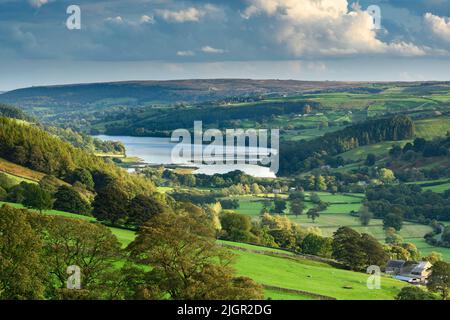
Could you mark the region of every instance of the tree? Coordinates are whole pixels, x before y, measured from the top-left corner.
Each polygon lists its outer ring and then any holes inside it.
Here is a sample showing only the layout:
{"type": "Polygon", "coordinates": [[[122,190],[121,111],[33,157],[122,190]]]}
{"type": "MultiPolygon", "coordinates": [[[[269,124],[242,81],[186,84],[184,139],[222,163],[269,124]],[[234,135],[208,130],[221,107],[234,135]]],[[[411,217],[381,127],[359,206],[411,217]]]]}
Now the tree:
{"type": "Polygon", "coordinates": [[[108,221],[114,224],[120,223],[124,223],[126,218],[129,206],[128,203],[128,196],[119,186],[114,183],[110,183],[105,187],[99,190],[93,202],[93,213],[96,218],[101,221],[108,221]]]}
{"type": "Polygon", "coordinates": [[[433,266],[436,262],[440,261],[444,260],[443,259],[442,253],[437,252],[433,251],[428,256],[424,257],[424,260],[430,262],[433,266]]]}
{"type": "Polygon", "coordinates": [[[299,191],[294,191],[296,192],[291,192],[288,197],[290,201],[299,199],[300,200],[304,201],[305,199],[305,194],[303,192],[299,191]]]}
{"type": "Polygon", "coordinates": [[[36,218],[36,228],[40,230],[45,236],[43,251],[43,255],[45,259],[45,263],[53,276],[54,292],[66,286],[67,276],[67,267],[74,265],[79,266],[82,272],[81,283],[81,287],[88,290],[97,284],[100,275],[112,269],[114,260],[120,257],[120,244],[117,239],[106,226],[98,224],[94,224],[87,221],[76,219],[70,219],[59,216],[40,216],[36,218]]]}
{"type": "Polygon", "coordinates": [[[287,207],[287,202],[281,198],[275,197],[274,202],[274,206],[273,213],[282,214],[283,214],[287,207]]]}
{"type": "Polygon", "coordinates": [[[360,234],[352,229],[347,227],[340,227],[333,235],[333,251],[332,256],[337,260],[345,264],[350,267],[354,270],[361,270],[367,265],[367,261],[366,256],[363,250],[362,250],[360,234]]]}
{"type": "Polygon", "coordinates": [[[384,266],[389,258],[383,247],[379,241],[373,237],[367,234],[362,233],[361,237],[360,248],[366,257],[366,265],[373,265],[384,266]]]}
{"type": "Polygon", "coordinates": [[[90,215],[91,209],[90,205],[85,199],[81,197],[79,193],[71,187],[63,185],[59,187],[55,195],[56,199],[53,206],[57,210],[75,213],[83,215],[90,215]]]}
{"type": "Polygon", "coordinates": [[[19,184],[14,186],[10,189],[8,194],[7,197],[7,201],[10,202],[19,203],[23,203],[23,202],[25,198],[26,191],[26,187],[27,183],[26,182],[22,182],[19,184]]]}
{"type": "Polygon", "coordinates": [[[45,175],[39,182],[39,184],[41,187],[52,195],[56,193],[58,188],[61,184],[61,183],[55,176],[51,175],[45,175]]]}
{"type": "Polygon", "coordinates": [[[315,183],[316,181],[315,190],[320,191],[325,191],[327,188],[326,179],[322,176],[320,175],[316,178],[315,183]]]}
{"type": "Polygon", "coordinates": [[[142,226],[134,242],[129,245],[130,256],[135,262],[150,265],[152,270],[148,272],[146,283],[161,296],[168,295],[173,299],[249,299],[262,298],[262,288],[247,278],[236,278],[233,271],[229,265],[231,257],[228,251],[217,246],[215,241],[215,231],[211,226],[206,216],[187,214],[182,212],[157,215],[142,226]]]}
{"type": "Polygon", "coordinates": [[[368,154],[365,161],[365,165],[367,166],[371,166],[375,165],[376,161],[376,156],[374,154],[370,153],[371,154],[368,154]]]}
{"type": "Polygon", "coordinates": [[[246,243],[256,242],[255,236],[251,233],[252,225],[251,219],[249,216],[233,213],[235,212],[225,212],[220,216],[220,221],[222,228],[222,239],[238,242],[248,242],[246,243]]]}
{"type": "Polygon", "coordinates": [[[386,236],[385,241],[387,244],[394,245],[401,245],[403,242],[403,238],[399,235],[397,233],[395,229],[391,227],[388,227],[385,231],[386,236]]]}
{"type": "Polygon", "coordinates": [[[222,226],[220,220],[220,214],[222,213],[223,209],[220,202],[216,202],[216,203],[204,206],[204,210],[207,216],[210,221],[213,228],[218,232],[222,231],[222,226]]]}
{"type": "Polygon", "coordinates": [[[236,199],[222,199],[221,198],[220,203],[223,209],[233,210],[234,209],[238,209],[240,205],[239,203],[239,199],[235,198],[236,199]]]}
{"type": "Polygon", "coordinates": [[[395,144],[397,145],[393,145],[391,149],[390,148],[389,153],[392,157],[397,158],[401,155],[403,150],[402,149],[399,145],[395,144]]]}
{"type": "Polygon", "coordinates": [[[302,199],[298,198],[296,199],[291,200],[290,205],[290,213],[295,215],[297,217],[298,215],[302,215],[304,210],[306,207],[302,199]]]}
{"type": "Polygon", "coordinates": [[[315,204],[317,204],[321,202],[321,200],[317,193],[314,193],[314,192],[310,194],[310,201],[315,204]]]}
{"type": "Polygon", "coordinates": [[[450,263],[445,262],[441,261],[437,261],[431,268],[431,274],[428,279],[427,287],[431,292],[435,292],[440,294],[443,300],[447,300],[449,292],[450,284],[450,263]]]}
{"type": "Polygon", "coordinates": [[[273,209],[273,202],[268,199],[264,199],[262,202],[263,207],[262,208],[260,212],[260,215],[265,215],[263,214],[270,213],[273,209]]]}
{"type": "Polygon", "coordinates": [[[51,194],[36,184],[27,184],[25,185],[23,205],[29,208],[37,209],[42,213],[43,210],[48,210],[52,208],[53,202],[51,194]]]}
{"type": "Polygon", "coordinates": [[[82,168],[79,168],[74,171],[71,175],[69,181],[73,184],[78,181],[79,182],[83,184],[90,190],[94,190],[94,186],[95,186],[93,177],[90,171],[86,169],[82,168]]]}
{"type": "Polygon", "coordinates": [[[142,225],[144,223],[157,214],[160,214],[168,210],[167,206],[159,200],[154,197],[147,196],[143,195],[138,195],[130,201],[128,213],[128,223],[138,226],[142,225]]]}
{"type": "Polygon", "coordinates": [[[44,296],[44,284],[46,272],[43,267],[45,263],[40,255],[42,246],[42,242],[40,238],[33,230],[28,220],[28,213],[24,210],[15,209],[7,205],[0,207],[0,300],[7,299],[42,299],[44,296]]]}
{"type": "Polygon", "coordinates": [[[6,190],[4,188],[0,186],[0,201],[5,201],[7,198],[8,194],[6,190]]]}
{"type": "Polygon", "coordinates": [[[315,221],[319,216],[320,218],[320,213],[318,209],[316,208],[312,208],[310,209],[309,209],[307,213],[307,217],[311,219],[314,223],[315,221]]]}
{"type": "Polygon", "coordinates": [[[360,208],[359,213],[359,219],[361,223],[362,226],[367,226],[369,225],[372,218],[373,218],[373,214],[371,213],[366,205],[364,205],[360,208]]]}
{"type": "Polygon", "coordinates": [[[393,213],[389,213],[391,214],[386,215],[383,220],[383,225],[385,230],[389,228],[393,228],[398,231],[400,231],[402,228],[403,224],[403,220],[401,216],[393,213]]]}
{"type": "Polygon", "coordinates": [[[435,299],[434,295],[421,289],[422,288],[410,286],[405,286],[407,287],[403,287],[395,299],[398,300],[435,300],[435,299]]]}
{"type": "Polygon", "coordinates": [[[420,253],[416,245],[412,243],[402,243],[402,248],[403,248],[409,252],[411,259],[416,261],[419,260],[420,256],[420,253]]]}
{"type": "Polygon", "coordinates": [[[17,184],[16,180],[2,172],[0,174],[0,187],[1,187],[6,190],[9,190],[17,184]]]}
{"type": "Polygon", "coordinates": [[[388,249],[389,257],[394,260],[403,260],[407,261],[411,260],[411,256],[409,252],[404,248],[401,246],[397,245],[393,245],[387,248],[388,249]]]}
{"type": "Polygon", "coordinates": [[[379,178],[382,182],[386,183],[390,183],[394,182],[396,178],[393,171],[389,169],[385,168],[383,168],[379,170],[379,178]]]}
{"type": "Polygon", "coordinates": [[[301,243],[301,249],[302,253],[307,254],[330,258],[331,257],[332,251],[332,239],[323,237],[312,233],[308,233],[301,243]]]}

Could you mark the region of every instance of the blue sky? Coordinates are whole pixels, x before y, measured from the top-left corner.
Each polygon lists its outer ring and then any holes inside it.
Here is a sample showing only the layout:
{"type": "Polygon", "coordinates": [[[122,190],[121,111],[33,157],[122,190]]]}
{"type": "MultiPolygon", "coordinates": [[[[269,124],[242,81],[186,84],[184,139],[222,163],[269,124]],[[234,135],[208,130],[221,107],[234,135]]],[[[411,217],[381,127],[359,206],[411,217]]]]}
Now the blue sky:
{"type": "Polygon", "coordinates": [[[0,0],[0,91],[35,85],[143,79],[218,78],[267,78],[313,80],[449,80],[450,62],[450,0],[363,0],[358,5],[346,0],[168,0],[0,0]],[[81,30],[68,30],[65,23],[67,18],[66,8],[73,3],[81,7],[81,30]],[[381,8],[382,30],[373,30],[370,17],[366,10],[369,5],[377,5],[381,8]]]}

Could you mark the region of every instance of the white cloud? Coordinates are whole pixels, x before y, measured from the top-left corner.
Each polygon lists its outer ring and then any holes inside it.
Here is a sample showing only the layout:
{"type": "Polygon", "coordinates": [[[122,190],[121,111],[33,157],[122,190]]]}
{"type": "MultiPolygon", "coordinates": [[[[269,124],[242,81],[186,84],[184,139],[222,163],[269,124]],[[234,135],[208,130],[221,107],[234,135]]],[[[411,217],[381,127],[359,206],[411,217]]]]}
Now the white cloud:
{"type": "Polygon", "coordinates": [[[223,49],[220,49],[209,46],[205,46],[201,48],[201,51],[208,54],[221,54],[227,52],[223,49]]]}
{"type": "Polygon", "coordinates": [[[219,10],[215,6],[211,5],[205,5],[204,7],[200,8],[191,7],[186,9],[178,10],[179,11],[165,9],[156,11],[157,15],[166,21],[171,22],[177,23],[192,22],[197,22],[201,20],[205,16],[211,13],[217,12],[219,10]]]}
{"type": "Polygon", "coordinates": [[[196,54],[193,51],[189,50],[185,51],[179,51],[177,52],[177,56],[186,57],[193,56],[196,54]]]}
{"type": "Polygon", "coordinates": [[[143,15],[142,15],[139,20],[141,24],[151,24],[155,23],[154,18],[153,16],[143,15]]]}
{"type": "Polygon", "coordinates": [[[426,24],[434,35],[448,43],[450,43],[450,18],[437,16],[430,13],[426,13],[424,17],[425,21],[426,24]]]}
{"type": "Polygon", "coordinates": [[[30,0],[27,2],[29,2],[31,6],[38,8],[48,3],[50,1],[48,0],[30,0]]]}
{"type": "Polygon", "coordinates": [[[250,4],[241,15],[248,19],[257,15],[266,15],[272,19],[276,25],[275,40],[287,46],[291,54],[298,57],[303,56],[335,56],[365,54],[382,54],[387,53],[396,55],[419,56],[426,54],[426,50],[411,43],[404,42],[386,43],[377,38],[377,34],[373,27],[372,17],[368,13],[357,8],[349,11],[349,5],[348,0],[250,0],[250,4]]]}
{"type": "Polygon", "coordinates": [[[108,17],[106,20],[106,21],[114,23],[121,24],[124,22],[123,18],[121,16],[117,16],[115,17],[108,17]]]}

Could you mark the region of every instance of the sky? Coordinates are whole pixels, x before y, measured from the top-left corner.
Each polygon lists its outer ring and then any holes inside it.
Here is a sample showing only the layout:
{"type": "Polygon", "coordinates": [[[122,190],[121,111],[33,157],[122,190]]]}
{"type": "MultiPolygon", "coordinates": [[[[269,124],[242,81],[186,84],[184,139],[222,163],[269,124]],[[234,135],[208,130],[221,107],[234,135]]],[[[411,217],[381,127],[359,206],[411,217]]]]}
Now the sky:
{"type": "Polygon", "coordinates": [[[30,86],[111,81],[210,78],[294,79],[303,80],[387,81],[450,80],[450,0],[304,0],[44,0],[0,0],[0,91],[30,86]],[[81,29],[68,29],[66,21],[72,15],[66,11],[71,4],[80,7],[81,29]],[[374,19],[367,10],[371,6],[378,6],[380,14],[379,24],[374,25],[374,19]]]}

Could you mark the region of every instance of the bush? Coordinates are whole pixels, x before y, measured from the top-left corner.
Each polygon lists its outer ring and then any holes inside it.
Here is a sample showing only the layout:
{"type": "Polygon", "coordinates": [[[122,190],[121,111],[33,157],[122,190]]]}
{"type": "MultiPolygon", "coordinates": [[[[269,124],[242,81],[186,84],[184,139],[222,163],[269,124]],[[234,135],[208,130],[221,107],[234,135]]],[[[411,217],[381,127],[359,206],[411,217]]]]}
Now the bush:
{"type": "Polygon", "coordinates": [[[396,300],[435,300],[435,297],[430,293],[423,290],[418,287],[414,287],[408,286],[409,287],[404,287],[396,297],[396,300]]]}
{"type": "Polygon", "coordinates": [[[0,173],[0,187],[1,187],[6,190],[8,190],[10,189],[17,184],[16,181],[4,173],[0,173]]]}

